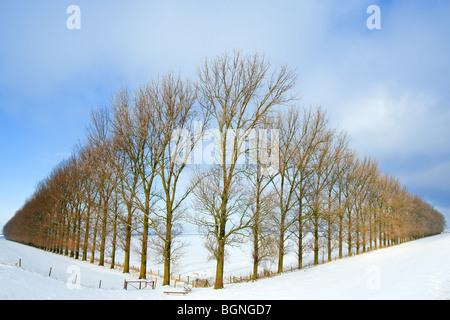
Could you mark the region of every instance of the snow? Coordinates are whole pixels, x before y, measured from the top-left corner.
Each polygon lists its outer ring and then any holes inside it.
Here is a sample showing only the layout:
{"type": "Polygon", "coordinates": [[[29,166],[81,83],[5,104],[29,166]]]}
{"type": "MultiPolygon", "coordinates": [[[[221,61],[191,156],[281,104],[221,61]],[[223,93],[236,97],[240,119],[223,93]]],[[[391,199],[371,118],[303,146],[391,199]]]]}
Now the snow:
{"type": "MultiPolygon", "coordinates": [[[[435,300],[450,299],[450,232],[386,248],[377,250],[313,267],[286,273],[254,282],[235,284],[226,284],[224,290],[215,290],[211,288],[193,288],[188,295],[164,295],[168,288],[161,286],[161,279],[157,280],[157,289],[123,290],[124,279],[130,279],[136,276],[123,274],[120,270],[111,270],[108,266],[103,267],[9,241],[0,236],[0,299],[138,299],[219,300],[334,299],[377,299],[435,300]]],[[[191,244],[186,249],[187,253],[181,260],[176,270],[182,272],[183,278],[187,275],[211,276],[215,271],[215,261],[208,261],[200,237],[196,235],[186,235],[186,240],[191,244]]],[[[226,275],[251,271],[251,263],[246,252],[233,248],[226,263],[226,275]]],[[[149,268],[159,268],[157,264],[150,264],[149,268]]],[[[182,289],[170,287],[170,291],[182,289]]]]}

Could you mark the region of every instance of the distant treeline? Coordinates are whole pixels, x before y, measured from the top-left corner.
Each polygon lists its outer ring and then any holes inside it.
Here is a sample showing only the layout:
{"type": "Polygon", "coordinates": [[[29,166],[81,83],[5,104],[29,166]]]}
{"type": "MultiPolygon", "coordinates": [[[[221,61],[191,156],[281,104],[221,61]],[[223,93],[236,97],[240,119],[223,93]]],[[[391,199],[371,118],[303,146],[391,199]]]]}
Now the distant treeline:
{"type": "Polygon", "coordinates": [[[298,255],[298,268],[302,268],[302,258],[306,252],[314,252],[314,264],[319,264],[319,249],[331,260],[332,251],[337,250],[339,257],[350,255],[442,232],[445,222],[442,215],[418,196],[410,194],[396,178],[381,172],[375,159],[360,156],[350,148],[347,135],[330,125],[327,116],[321,107],[299,107],[294,89],[297,75],[285,65],[274,69],[265,57],[258,54],[248,55],[237,51],[202,61],[192,81],[170,73],[152,80],[133,91],[124,89],[114,95],[109,105],[93,110],[85,139],[74,150],[72,156],[58,165],[47,178],[40,182],[35,191],[4,228],[4,235],[9,239],[92,262],[97,254],[100,265],[104,265],[106,255],[110,256],[113,268],[116,250],[119,246],[125,251],[124,272],[129,272],[132,233],[140,235],[140,278],[146,278],[147,251],[151,248],[164,266],[164,284],[169,284],[172,264],[182,251],[183,243],[177,239],[185,222],[196,224],[205,236],[205,245],[217,263],[215,288],[222,288],[226,247],[244,241],[252,247],[253,277],[258,277],[258,268],[264,260],[271,259],[278,262],[278,271],[283,272],[283,258],[289,248],[298,255]]]}

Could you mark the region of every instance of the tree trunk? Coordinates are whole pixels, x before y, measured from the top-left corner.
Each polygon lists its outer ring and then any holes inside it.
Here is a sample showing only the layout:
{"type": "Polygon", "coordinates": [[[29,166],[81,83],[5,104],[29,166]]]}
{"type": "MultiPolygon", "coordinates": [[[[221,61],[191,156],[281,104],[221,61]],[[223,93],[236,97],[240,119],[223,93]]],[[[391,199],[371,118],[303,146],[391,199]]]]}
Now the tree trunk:
{"type": "Polygon", "coordinates": [[[343,216],[339,215],[339,220],[338,233],[339,251],[339,258],[341,259],[343,256],[343,216]]]}
{"type": "Polygon", "coordinates": [[[259,244],[258,246],[259,238],[258,232],[255,227],[253,230],[253,271],[252,280],[257,280],[258,278],[258,273],[259,255],[259,244]]]}
{"type": "Polygon", "coordinates": [[[303,203],[302,198],[303,200],[303,194],[302,189],[299,197],[299,201],[298,222],[298,269],[302,269],[303,246],[303,203]]]}
{"type": "Polygon", "coordinates": [[[285,234],[284,225],[284,221],[282,221],[282,224],[279,231],[280,231],[278,246],[278,273],[282,273],[283,272],[283,268],[284,250],[284,232],[285,234]]]}
{"type": "Polygon", "coordinates": [[[124,268],[123,273],[129,273],[130,263],[130,259],[131,239],[131,226],[132,212],[132,208],[130,204],[127,204],[127,216],[126,235],[124,253],[125,253],[124,260],[124,268]]]}
{"type": "Polygon", "coordinates": [[[168,211],[166,223],[166,231],[164,249],[163,255],[164,261],[164,270],[163,285],[170,285],[171,263],[171,253],[172,237],[171,233],[172,229],[171,222],[171,215],[168,211]]]}
{"type": "Polygon", "coordinates": [[[83,245],[83,252],[82,261],[86,261],[87,259],[87,255],[89,239],[90,225],[90,206],[89,203],[86,210],[85,225],[85,229],[83,245]]]}
{"type": "Polygon", "coordinates": [[[319,238],[318,217],[318,213],[315,208],[314,217],[314,265],[318,265],[319,263],[319,238]]]}
{"type": "Polygon", "coordinates": [[[100,247],[100,251],[99,266],[104,266],[104,258],[106,242],[107,224],[107,201],[105,200],[104,204],[102,222],[101,242],[100,247]]]}
{"type": "Polygon", "coordinates": [[[92,248],[91,252],[92,252],[91,256],[90,263],[94,263],[95,255],[96,245],[96,241],[98,229],[99,214],[97,212],[94,228],[94,232],[92,248]]]}
{"type": "Polygon", "coordinates": [[[303,232],[302,219],[302,215],[300,212],[299,217],[299,227],[298,232],[299,230],[298,241],[298,269],[302,269],[302,265],[303,249],[303,232]]]}
{"type": "MultiPolygon", "coordinates": [[[[252,280],[254,280],[258,279],[258,266],[260,257],[259,256],[259,216],[257,212],[255,216],[254,227],[252,228],[253,236],[253,271],[252,280]]],[[[258,208],[258,204],[257,202],[257,206],[258,208]]],[[[256,209],[257,211],[260,209],[256,209]]]]}
{"type": "Polygon", "coordinates": [[[331,262],[332,258],[331,259],[332,249],[332,232],[331,223],[332,222],[328,221],[328,226],[327,233],[328,241],[327,246],[328,244],[327,261],[330,262],[331,262]]]}
{"type": "Polygon", "coordinates": [[[114,269],[115,265],[115,256],[116,250],[117,234],[117,230],[118,210],[118,201],[116,196],[115,208],[113,209],[115,210],[114,214],[113,231],[112,245],[111,256],[111,264],[110,268],[113,269],[114,269]]]}
{"type": "Polygon", "coordinates": [[[146,274],[147,254],[148,234],[149,225],[147,213],[144,217],[143,228],[142,240],[141,251],[141,262],[139,279],[146,279],[146,274]]]}
{"type": "Polygon", "coordinates": [[[348,211],[348,230],[348,239],[347,243],[348,247],[348,256],[351,256],[352,254],[351,248],[352,242],[352,234],[351,236],[352,230],[352,224],[351,213],[352,212],[348,211]]]}
{"type": "Polygon", "coordinates": [[[80,212],[79,214],[78,212],[76,221],[77,225],[76,233],[75,250],[75,259],[79,259],[80,244],[81,238],[81,220],[82,220],[80,212]]]}
{"type": "Polygon", "coordinates": [[[216,260],[217,258],[216,275],[214,289],[223,289],[223,282],[224,262],[224,243],[223,241],[219,241],[218,246],[218,250],[216,260]]]}

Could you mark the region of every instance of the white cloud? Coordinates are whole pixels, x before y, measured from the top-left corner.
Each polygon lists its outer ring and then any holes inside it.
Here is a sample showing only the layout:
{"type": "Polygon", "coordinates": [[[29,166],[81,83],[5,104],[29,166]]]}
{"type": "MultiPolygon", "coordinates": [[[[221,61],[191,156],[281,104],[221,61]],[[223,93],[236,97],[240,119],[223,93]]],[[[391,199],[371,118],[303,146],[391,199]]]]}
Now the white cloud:
{"type": "Polygon", "coordinates": [[[432,153],[436,156],[444,154],[448,151],[444,146],[448,146],[450,142],[448,123],[450,123],[450,112],[437,105],[437,99],[428,93],[422,92],[413,92],[396,88],[391,89],[381,85],[363,95],[359,94],[342,109],[341,120],[342,128],[348,131],[357,149],[365,153],[374,153],[378,156],[385,157],[407,157],[432,153]]]}

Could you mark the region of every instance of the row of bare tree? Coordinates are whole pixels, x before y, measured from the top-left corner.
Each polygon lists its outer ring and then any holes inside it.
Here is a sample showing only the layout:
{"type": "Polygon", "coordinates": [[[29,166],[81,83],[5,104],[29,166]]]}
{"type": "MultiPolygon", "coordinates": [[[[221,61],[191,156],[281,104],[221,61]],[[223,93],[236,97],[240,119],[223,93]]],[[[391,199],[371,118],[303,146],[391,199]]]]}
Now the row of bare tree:
{"type": "Polygon", "coordinates": [[[252,246],[253,278],[258,278],[258,268],[265,259],[278,259],[278,272],[282,272],[287,243],[294,244],[300,269],[309,242],[314,253],[314,264],[319,263],[319,249],[326,248],[328,261],[336,249],[340,258],[346,249],[349,255],[419,237],[440,233],[445,223],[442,215],[418,197],[410,194],[394,177],[381,173],[376,161],[367,157],[361,158],[349,148],[347,135],[331,127],[324,111],[319,107],[303,109],[296,104],[296,97],[292,94],[296,78],[295,73],[285,66],[274,70],[263,56],[233,52],[211,59],[205,59],[198,69],[198,78],[193,82],[169,73],[142,86],[133,92],[125,89],[114,95],[109,106],[93,110],[85,141],[78,146],[71,157],[58,165],[48,177],[38,185],[35,192],[4,228],[6,238],[85,260],[98,257],[99,265],[104,265],[106,256],[111,257],[111,268],[115,263],[116,250],[119,246],[125,253],[124,272],[129,272],[133,236],[138,235],[140,240],[140,278],[146,277],[149,246],[164,265],[164,285],[169,284],[172,265],[183,245],[176,237],[182,232],[184,223],[197,224],[205,238],[205,245],[217,262],[215,288],[222,288],[226,247],[246,240],[252,246]],[[215,161],[204,162],[212,157],[215,161]]]}

